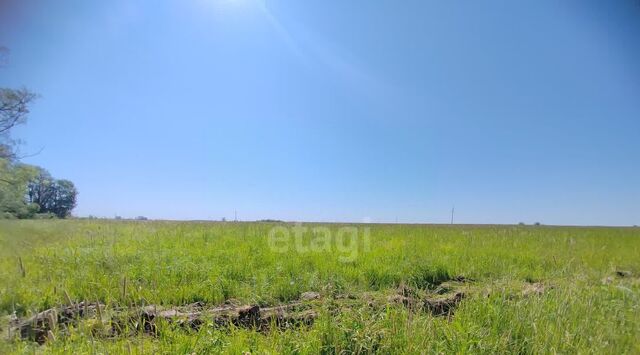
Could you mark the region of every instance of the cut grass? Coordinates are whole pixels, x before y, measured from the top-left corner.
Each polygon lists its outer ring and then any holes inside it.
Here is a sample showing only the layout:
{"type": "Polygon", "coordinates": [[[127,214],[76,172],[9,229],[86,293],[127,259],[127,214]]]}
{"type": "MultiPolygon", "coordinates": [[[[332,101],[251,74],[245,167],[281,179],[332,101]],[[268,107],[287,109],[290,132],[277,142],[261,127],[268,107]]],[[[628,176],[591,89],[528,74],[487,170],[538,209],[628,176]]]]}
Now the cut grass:
{"type": "MultiPolygon", "coordinates": [[[[142,334],[105,339],[92,336],[90,325],[81,323],[68,335],[58,337],[42,346],[26,341],[0,341],[0,352],[32,351],[36,348],[46,352],[146,352],[177,353],[229,351],[322,353],[359,352],[416,352],[621,353],[640,352],[640,230],[632,228],[577,228],[571,227],[370,225],[370,247],[359,249],[356,257],[346,262],[337,249],[299,252],[293,242],[284,254],[269,248],[269,231],[279,224],[259,223],[135,222],[121,221],[0,221],[0,315],[24,317],[68,302],[85,300],[123,306],[150,304],[177,306],[201,301],[212,306],[233,298],[244,304],[275,305],[298,299],[304,291],[317,291],[324,295],[392,293],[402,284],[427,292],[437,292],[438,285],[460,275],[473,279],[473,292],[462,302],[452,318],[447,319],[393,305],[374,312],[364,303],[338,312],[322,311],[314,324],[307,328],[261,333],[246,329],[221,329],[206,325],[195,332],[167,325],[157,338],[142,334]],[[553,285],[540,294],[526,296],[521,293],[526,285],[537,282],[553,285]],[[631,277],[615,276],[616,270],[630,271],[631,277]],[[602,279],[612,276],[610,283],[602,279]]],[[[305,234],[301,243],[310,243],[314,237],[311,232],[305,234]]],[[[343,225],[324,225],[334,232],[343,225]]]]}

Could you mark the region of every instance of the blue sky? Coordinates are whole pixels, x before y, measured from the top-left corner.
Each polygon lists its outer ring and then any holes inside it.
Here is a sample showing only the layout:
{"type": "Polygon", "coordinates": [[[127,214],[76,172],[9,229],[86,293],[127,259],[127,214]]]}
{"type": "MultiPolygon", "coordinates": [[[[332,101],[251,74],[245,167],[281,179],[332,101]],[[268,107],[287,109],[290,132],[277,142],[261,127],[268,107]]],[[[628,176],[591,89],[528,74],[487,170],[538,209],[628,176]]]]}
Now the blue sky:
{"type": "Polygon", "coordinates": [[[232,218],[236,210],[242,220],[269,218],[312,221],[449,222],[451,206],[455,205],[457,223],[525,223],[623,225],[640,224],[640,5],[634,0],[610,1],[580,0],[476,1],[120,0],[106,1],[60,0],[25,0],[0,9],[0,43],[12,49],[8,65],[0,70],[0,87],[27,87],[41,95],[26,125],[15,131],[26,142],[23,151],[44,151],[24,161],[43,166],[55,176],[74,180],[80,192],[76,215],[196,219],[232,218]]]}

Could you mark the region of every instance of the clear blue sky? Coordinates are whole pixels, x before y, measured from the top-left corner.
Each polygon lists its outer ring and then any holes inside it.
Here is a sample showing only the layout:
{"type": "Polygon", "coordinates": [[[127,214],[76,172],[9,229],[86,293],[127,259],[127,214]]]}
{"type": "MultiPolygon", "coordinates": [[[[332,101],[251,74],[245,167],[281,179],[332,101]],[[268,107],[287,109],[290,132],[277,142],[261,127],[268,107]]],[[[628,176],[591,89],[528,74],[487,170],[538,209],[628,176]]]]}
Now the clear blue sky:
{"type": "Polygon", "coordinates": [[[525,223],[640,225],[640,2],[633,0],[424,1],[232,0],[22,0],[1,9],[0,43],[11,48],[10,65],[0,70],[0,87],[26,87],[41,94],[27,125],[15,131],[27,151],[45,150],[25,162],[44,166],[56,177],[74,180],[80,192],[76,215],[196,219],[232,218],[235,209],[242,220],[268,218],[318,221],[447,222],[453,204],[458,223],[525,223]]]}

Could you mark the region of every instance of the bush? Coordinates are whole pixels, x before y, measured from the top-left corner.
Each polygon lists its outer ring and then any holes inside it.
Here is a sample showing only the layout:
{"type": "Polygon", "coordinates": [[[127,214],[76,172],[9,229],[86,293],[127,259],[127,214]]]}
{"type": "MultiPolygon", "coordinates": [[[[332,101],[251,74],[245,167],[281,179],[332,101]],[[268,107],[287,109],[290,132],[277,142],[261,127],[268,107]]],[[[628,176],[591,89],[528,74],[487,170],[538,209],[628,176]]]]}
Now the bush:
{"type": "Polygon", "coordinates": [[[49,213],[38,213],[33,216],[33,219],[55,219],[58,217],[53,213],[47,212],[49,213]]]}
{"type": "Polygon", "coordinates": [[[17,217],[13,214],[9,212],[3,212],[1,213],[0,214],[0,219],[16,219],[17,217]]]}

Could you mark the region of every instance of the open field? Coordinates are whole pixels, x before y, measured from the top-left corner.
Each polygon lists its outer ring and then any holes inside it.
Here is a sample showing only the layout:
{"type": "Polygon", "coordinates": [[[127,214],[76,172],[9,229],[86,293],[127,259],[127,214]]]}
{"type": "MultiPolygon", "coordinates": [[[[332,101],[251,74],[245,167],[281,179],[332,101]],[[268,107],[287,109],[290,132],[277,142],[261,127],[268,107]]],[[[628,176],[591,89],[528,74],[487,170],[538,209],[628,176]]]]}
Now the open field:
{"type": "Polygon", "coordinates": [[[0,353],[29,351],[89,353],[152,352],[170,353],[263,352],[309,353],[423,352],[524,353],[640,353],[640,228],[592,228],[529,226],[295,225],[272,223],[77,221],[0,221],[0,310],[2,334],[0,353]],[[80,301],[94,310],[63,324],[53,324],[43,346],[15,334],[18,324],[32,315],[51,308],[81,309],[80,301]],[[247,306],[259,306],[264,318],[242,318],[247,306]],[[278,306],[284,306],[282,314],[266,318],[278,306]],[[152,324],[147,312],[150,304],[156,313],[152,324]],[[161,317],[158,309],[173,309],[161,317]]]}

